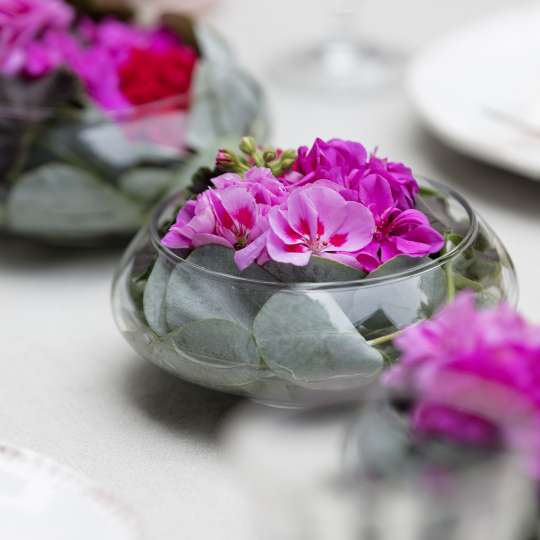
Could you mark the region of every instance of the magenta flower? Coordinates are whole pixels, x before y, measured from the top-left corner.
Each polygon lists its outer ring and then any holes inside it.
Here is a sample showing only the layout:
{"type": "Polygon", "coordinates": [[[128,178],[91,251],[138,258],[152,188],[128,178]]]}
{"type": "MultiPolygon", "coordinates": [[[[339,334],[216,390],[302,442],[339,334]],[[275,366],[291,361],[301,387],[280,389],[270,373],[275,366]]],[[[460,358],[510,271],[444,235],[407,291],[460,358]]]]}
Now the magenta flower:
{"type": "Polygon", "coordinates": [[[120,75],[120,69],[130,58],[132,51],[137,50],[148,50],[160,52],[179,44],[178,38],[171,33],[163,29],[149,30],[111,19],[97,23],[87,20],[83,21],[79,28],[79,33],[86,42],[86,46],[73,49],[67,60],[68,65],[79,77],[83,82],[89,94],[99,105],[108,110],[120,111],[133,107],[132,102],[121,92],[120,75]]]}
{"type": "Polygon", "coordinates": [[[188,202],[181,210],[175,223],[163,239],[161,243],[170,248],[192,248],[210,244],[219,245],[237,250],[234,257],[239,270],[243,270],[252,264],[257,258],[261,264],[266,258],[265,254],[267,222],[267,207],[263,205],[258,205],[252,195],[244,187],[229,187],[219,190],[209,190],[200,195],[197,200],[188,202]]]}
{"type": "Polygon", "coordinates": [[[127,99],[120,90],[118,68],[117,64],[114,61],[114,54],[105,46],[97,43],[87,48],[79,48],[73,51],[68,60],[70,68],[76,73],[83,83],[89,96],[97,103],[106,110],[119,111],[129,108],[131,105],[127,99]]]}
{"type": "MultiPolygon", "coordinates": [[[[34,44],[40,41],[41,36],[49,31],[67,32],[73,20],[74,14],[73,9],[61,0],[0,0],[0,72],[7,75],[15,76],[21,74],[32,74],[32,69],[27,70],[29,62],[35,61],[33,57],[35,51],[34,44]]],[[[53,63],[53,67],[57,67],[58,63],[53,63]]]]}
{"type": "Polygon", "coordinates": [[[226,173],[211,180],[215,186],[220,189],[233,186],[240,187],[244,187],[255,199],[258,204],[265,204],[271,206],[278,205],[285,201],[288,195],[288,191],[282,182],[273,176],[271,171],[266,168],[253,167],[242,176],[231,173],[226,173]]]}
{"type": "Polygon", "coordinates": [[[300,147],[298,151],[298,157],[293,171],[286,175],[284,180],[294,187],[298,187],[317,182],[321,182],[327,185],[331,182],[347,200],[359,201],[359,190],[365,179],[373,175],[381,176],[388,182],[397,208],[404,210],[414,207],[415,197],[419,189],[418,184],[414,178],[410,169],[401,164],[379,158],[373,155],[368,159],[368,155],[364,147],[359,143],[337,139],[333,139],[327,142],[317,139],[311,149],[300,147]]]}
{"type": "Polygon", "coordinates": [[[326,142],[318,137],[310,150],[305,145],[299,148],[295,170],[304,176],[299,184],[303,185],[323,179],[346,185],[352,177],[356,175],[366,167],[368,155],[363,145],[359,143],[337,139],[326,142]]]}
{"type": "Polygon", "coordinates": [[[414,209],[402,210],[398,207],[389,184],[382,176],[371,175],[363,179],[359,189],[359,200],[370,209],[374,217],[376,227],[372,242],[357,254],[357,260],[361,267],[370,273],[382,264],[399,255],[407,255],[413,257],[422,257],[440,251],[444,244],[444,237],[431,226],[427,217],[421,212],[414,209]]]}
{"type": "Polygon", "coordinates": [[[29,44],[26,49],[26,64],[24,70],[24,74],[28,76],[37,78],[42,77],[62,66],[69,65],[69,60],[79,53],[79,46],[75,39],[68,32],[53,30],[48,30],[39,41],[35,41],[29,44]]]}
{"type": "Polygon", "coordinates": [[[500,437],[531,455],[535,474],[540,474],[540,327],[529,325],[508,306],[503,304],[494,309],[481,311],[475,309],[473,294],[463,292],[452,304],[444,308],[433,318],[408,329],[396,340],[396,344],[403,354],[400,362],[386,374],[384,381],[387,386],[413,398],[415,402],[412,418],[414,430],[425,435],[445,436],[455,440],[479,444],[495,444],[500,437]]]}
{"type": "Polygon", "coordinates": [[[365,172],[365,176],[374,174],[382,177],[387,181],[389,185],[398,208],[405,209],[413,208],[415,203],[415,198],[419,190],[419,186],[413,175],[412,170],[401,163],[391,162],[384,158],[379,158],[374,154],[369,158],[368,168],[365,172]]]}
{"type": "Polygon", "coordinates": [[[188,201],[181,209],[176,220],[162,240],[163,245],[173,249],[182,249],[195,247],[197,235],[202,234],[210,234],[214,232],[216,223],[210,202],[206,193],[199,195],[197,200],[188,201]]]}
{"type": "Polygon", "coordinates": [[[304,266],[308,264],[312,254],[331,259],[358,268],[358,263],[352,254],[365,246],[371,241],[374,229],[374,220],[368,209],[360,203],[347,201],[336,191],[323,186],[308,186],[297,190],[290,195],[286,207],[275,207],[271,209],[269,216],[270,231],[268,235],[267,248],[270,258],[278,262],[288,263],[299,266],[304,266]]]}

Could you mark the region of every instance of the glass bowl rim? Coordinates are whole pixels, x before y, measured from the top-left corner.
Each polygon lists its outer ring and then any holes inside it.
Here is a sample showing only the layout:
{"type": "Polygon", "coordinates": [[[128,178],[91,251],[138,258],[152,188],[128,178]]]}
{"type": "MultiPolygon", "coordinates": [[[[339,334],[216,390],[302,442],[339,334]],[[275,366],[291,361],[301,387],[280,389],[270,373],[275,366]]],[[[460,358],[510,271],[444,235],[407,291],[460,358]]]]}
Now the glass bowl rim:
{"type": "MultiPolygon", "coordinates": [[[[98,112],[99,116],[95,115],[84,117],[77,120],[77,123],[87,127],[97,126],[114,122],[123,122],[147,118],[156,115],[180,111],[188,115],[192,107],[185,109],[178,109],[170,108],[179,104],[183,104],[185,99],[193,100],[198,94],[189,90],[181,94],[154,101],[141,105],[134,105],[119,109],[115,109],[109,110],[101,107],[97,104],[90,110],[98,112]]],[[[24,120],[37,123],[46,121],[57,113],[56,109],[51,107],[31,107],[4,105],[0,105],[0,119],[24,120]]],[[[84,112],[85,108],[80,110],[84,112]]]]}
{"type": "Polygon", "coordinates": [[[152,245],[159,255],[165,257],[169,262],[186,264],[194,270],[203,274],[212,280],[223,281],[232,284],[279,290],[309,291],[336,290],[373,287],[401,282],[409,278],[418,277],[441,266],[457,257],[471,246],[477,235],[479,227],[478,215],[464,197],[448,186],[442,183],[417,174],[417,178],[422,182],[426,183],[440,191],[449,198],[455,200],[465,211],[469,219],[469,226],[462,242],[447,253],[432,261],[407,270],[385,276],[348,281],[330,282],[302,282],[288,283],[259,280],[217,272],[195,264],[175,253],[161,243],[158,224],[160,218],[167,207],[183,193],[178,191],[165,198],[153,211],[149,223],[149,234],[152,245]]]}

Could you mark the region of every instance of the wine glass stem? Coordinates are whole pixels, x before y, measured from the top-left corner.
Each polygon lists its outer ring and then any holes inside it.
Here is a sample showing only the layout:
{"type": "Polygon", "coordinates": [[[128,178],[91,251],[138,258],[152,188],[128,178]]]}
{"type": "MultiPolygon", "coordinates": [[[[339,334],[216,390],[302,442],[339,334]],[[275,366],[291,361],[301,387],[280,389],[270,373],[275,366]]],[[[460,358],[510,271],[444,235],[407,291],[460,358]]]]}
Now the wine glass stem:
{"type": "Polygon", "coordinates": [[[329,41],[342,44],[351,46],[355,39],[355,32],[358,13],[358,4],[360,0],[338,0],[336,7],[331,11],[332,27],[329,38],[329,41]]]}

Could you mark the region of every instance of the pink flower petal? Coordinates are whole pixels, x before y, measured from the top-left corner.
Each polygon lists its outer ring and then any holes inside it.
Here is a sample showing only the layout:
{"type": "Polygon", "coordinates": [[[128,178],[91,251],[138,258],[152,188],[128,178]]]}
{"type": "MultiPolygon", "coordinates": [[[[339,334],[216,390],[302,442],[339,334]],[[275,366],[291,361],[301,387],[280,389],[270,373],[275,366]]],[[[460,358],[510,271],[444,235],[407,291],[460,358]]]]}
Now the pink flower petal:
{"type": "Polygon", "coordinates": [[[289,224],[283,211],[278,208],[273,208],[270,212],[268,218],[270,226],[274,232],[284,243],[291,244],[302,243],[303,239],[301,235],[294,230],[289,224]]]}
{"type": "Polygon", "coordinates": [[[308,194],[308,190],[314,188],[308,188],[294,191],[288,199],[288,208],[287,215],[289,224],[300,234],[303,236],[315,239],[318,233],[318,221],[319,215],[308,194]]]}
{"type": "Polygon", "coordinates": [[[394,201],[389,183],[383,178],[377,175],[370,175],[363,179],[359,187],[359,193],[360,201],[374,211],[376,215],[381,215],[388,209],[394,207],[394,201]]]}
{"type": "Polygon", "coordinates": [[[347,202],[342,212],[343,221],[339,229],[335,230],[328,239],[330,246],[326,251],[330,250],[335,251],[356,251],[361,249],[371,242],[375,228],[375,223],[371,213],[364,205],[354,202],[347,202]]]}
{"type": "Polygon", "coordinates": [[[315,185],[295,192],[290,198],[297,194],[310,201],[310,206],[315,209],[317,216],[316,222],[317,226],[315,236],[311,235],[311,239],[319,237],[326,242],[339,230],[347,216],[347,203],[339,193],[333,189],[319,185],[315,185]]]}
{"type": "Polygon", "coordinates": [[[268,234],[266,248],[271,259],[277,262],[289,263],[298,266],[305,266],[308,264],[311,257],[311,252],[305,245],[299,244],[285,244],[271,229],[268,234]]]}
{"type": "Polygon", "coordinates": [[[266,234],[259,235],[259,237],[242,249],[237,251],[233,257],[238,268],[242,271],[247,268],[257,260],[265,249],[267,241],[266,234]]]}
{"type": "Polygon", "coordinates": [[[193,247],[198,247],[206,245],[220,245],[229,248],[234,248],[233,244],[221,236],[213,234],[203,233],[198,233],[194,235],[192,241],[193,247]]]}

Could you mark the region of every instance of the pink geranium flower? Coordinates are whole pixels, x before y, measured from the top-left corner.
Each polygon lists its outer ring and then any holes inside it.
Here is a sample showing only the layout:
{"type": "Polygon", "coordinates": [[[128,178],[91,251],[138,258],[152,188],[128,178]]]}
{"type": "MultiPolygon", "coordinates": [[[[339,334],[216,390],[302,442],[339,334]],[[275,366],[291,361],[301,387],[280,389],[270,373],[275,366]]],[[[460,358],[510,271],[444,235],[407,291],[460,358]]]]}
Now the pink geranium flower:
{"type": "Polygon", "coordinates": [[[195,202],[195,200],[188,201],[181,209],[177,216],[176,222],[171,227],[162,240],[163,245],[173,249],[180,249],[193,248],[196,243],[196,239],[199,234],[210,234],[214,232],[216,220],[208,198],[207,193],[202,193],[195,202]]]}
{"type": "Polygon", "coordinates": [[[479,311],[475,307],[472,293],[462,293],[456,300],[431,319],[408,329],[395,341],[402,354],[401,361],[386,374],[384,381],[389,388],[406,394],[415,401],[412,418],[413,428],[424,435],[444,436],[455,440],[479,444],[496,444],[501,437],[531,455],[535,474],[540,475],[540,327],[530,325],[508,306],[504,304],[490,310],[479,311]]]}
{"type": "Polygon", "coordinates": [[[374,221],[368,209],[360,203],[347,201],[336,191],[323,186],[309,186],[295,191],[290,195],[286,207],[275,207],[270,211],[269,218],[270,231],[268,235],[267,248],[270,258],[275,261],[301,266],[308,264],[312,254],[331,259],[356,267],[360,266],[352,254],[365,246],[371,241],[374,229],[374,221]]]}
{"type": "Polygon", "coordinates": [[[359,190],[365,179],[375,175],[383,177],[388,183],[397,208],[404,210],[414,207],[415,197],[419,189],[418,184],[414,178],[411,170],[402,164],[391,162],[373,155],[369,157],[363,145],[352,141],[333,139],[327,142],[317,138],[311,149],[300,147],[298,151],[298,157],[293,170],[283,178],[293,187],[300,187],[312,183],[334,184],[334,188],[339,190],[347,200],[359,201],[359,190]]]}
{"type": "Polygon", "coordinates": [[[178,216],[177,221],[162,240],[163,244],[171,248],[192,248],[210,244],[222,246],[237,250],[234,257],[239,270],[243,270],[252,264],[257,258],[262,263],[265,258],[265,251],[267,223],[267,207],[263,205],[257,205],[255,198],[243,187],[229,187],[221,190],[209,190],[200,195],[196,201],[190,201],[183,207],[178,216]]]}
{"type": "Polygon", "coordinates": [[[252,194],[258,204],[264,204],[272,206],[282,204],[288,195],[288,191],[282,182],[273,176],[272,172],[266,168],[253,167],[242,176],[232,173],[226,173],[211,180],[215,186],[220,189],[234,186],[238,187],[242,186],[250,193],[252,194]]]}
{"type": "Polygon", "coordinates": [[[384,158],[380,158],[373,153],[370,157],[367,170],[365,172],[365,177],[374,174],[382,177],[388,182],[397,207],[401,209],[406,209],[413,208],[415,203],[415,197],[419,190],[419,186],[413,175],[412,170],[401,163],[392,162],[384,158]]]}
{"type": "MultiPolygon", "coordinates": [[[[67,33],[74,16],[74,10],[62,0],[0,0],[0,72],[7,75],[15,76],[21,74],[32,74],[32,69],[28,70],[28,63],[34,61],[33,55],[36,51],[31,46],[46,32],[52,30],[58,32],[67,33]]],[[[61,62],[54,62],[54,68],[61,62]]]]}
{"type": "MultiPolygon", "coordinates": [[[[140,81],[127,81],[125,70],[132,60],[134,52],[147,52],[162,55],[179,48],[179,40],[174,34],[162,28],[154,29],[141,28],[119,21],[110,19],[97,23],[87,20],[83,21],[79,27],[79,34],[83,37],[86,44],[73,51],[68,58],[69,67],[80,77],[91,97],[106,110],[121,111],[142,103],[145,92],[136,94],[140,97],[135,104],[131,99],[136,91],[135,85],[141,86],[140,81]],[[122,92],[122,86],[129,88],[129,92],[122,92]]],[[[156,95],[153,85],[147,93],[149,96],[160,95],[159,90],[156,95]]],[[[152,86],[156,81],[147,79],[147,84],[152,86]]],[[[141,74],[140,80],[145,80],[141,74]]]]}
{"type": "Polygon", "coordinates": [[[366,270],[371,272],[384,263],[399,255],[407,255],[413,257],[422,257],[440,251],[444,244],[444,237],[431,226],[427,217],[421,212],[414,209],[402,210],[398,207],[389,184],[382,176],[370,175],[364,179],[359,187],[359,200],[370,209],[374,217],[376,227],[372,242],[357,254],[358,263],[366,270]]]}

